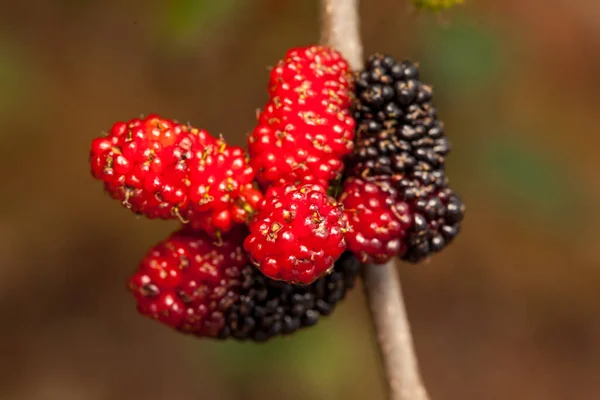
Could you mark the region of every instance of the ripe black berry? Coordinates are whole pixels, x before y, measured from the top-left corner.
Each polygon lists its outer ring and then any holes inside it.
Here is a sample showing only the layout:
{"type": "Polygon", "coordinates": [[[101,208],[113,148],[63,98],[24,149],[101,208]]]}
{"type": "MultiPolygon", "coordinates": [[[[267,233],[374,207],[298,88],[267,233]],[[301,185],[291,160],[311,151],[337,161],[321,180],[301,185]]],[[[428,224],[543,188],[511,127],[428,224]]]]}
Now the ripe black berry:
{"type": "Polygon", "coordinates": [[[240,300],[232,305],[225,314],[225,325],[218,336],[223,339],[232,338],[242,340],[265,341],[275,336],[290,334],[302,328],[315,325],[322,316],[329,315],[338,303],[354,285],[355,279],[359,272],[360,264],[356,258],[349,253],[345,253],[336,262],[333,272],[306,286],[290,284],[282,281],[273,280],[265,276],[255,267],[249,265],[242,270],[242,282],[240,290],[240,300]]]}
{"type": "Polygon", "coordinates": [[[431,102],[433,89],[419,80],[419,72],[416,65],[408,61],[398,62],[389,56],[375,54],[368,59],[364,70],[358,73],[356,79],[357,100],[354,109],[354,115],[357,122],[356,144],[354,152],[348,160],[349,175],[373,176],[411,173],[418,162],[428,163],[430,169],[444,169],[445,158],[451,150],[450,143],[445,135],[443,122],[437,118],[437,111],[431,102]]]}
{"type": "Polygon", "coordinates": [[[444,124],[438,117],[436,108],[432,104],[433,87],[422,82],[417,65],[409,61],[398,62],[391,56],[376,54],[369,57],[363,70],[355,75],[356,98],[353,110],[357,126],[355,146],[353,152],[346,160],[346,176],[373,182],[387,182],[394,190],[396,204],[407,204],[413,221],[402,238],[394,238],[403,242],[399,256],[406,261],[417,262],[442,249],[451,242],[460,230],[460,223],[463,218],[465,207],[459,197],[449,188],[445,170],[446,159],[452,148],[444,130],[444,124]]]}
{"type": "Polygon", "coordinates": [[[438,252],[450,244],[460,231],[460,225],[464,216],[465,206],[457,194],[453,192],[450,188],[446,187],[440,191],[427,196],[420,197],[410,205],[413,213],[413,226],[407,233],[405,240],[407,247],[407,251],[401,258],[406,261],[413,262],[418,262],[426,258],[432,253],[438,252]]]}

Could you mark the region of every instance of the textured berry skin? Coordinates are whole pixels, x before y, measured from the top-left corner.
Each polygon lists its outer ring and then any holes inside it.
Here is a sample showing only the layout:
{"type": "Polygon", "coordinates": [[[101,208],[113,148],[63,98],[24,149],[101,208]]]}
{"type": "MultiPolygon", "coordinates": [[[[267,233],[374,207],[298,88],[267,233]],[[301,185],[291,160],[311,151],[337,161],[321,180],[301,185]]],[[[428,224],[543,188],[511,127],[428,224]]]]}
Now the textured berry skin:
{"type": "Polygon", "coordinates": [[[253,184],[249,183],[241,187],[239,191],[231,201],[221,204],[221,207],[216,207],[204,212],[196,212],[192,206],[192,210],[188,215],[188,225],[195,230],[200,230],[209,234],[214,237],[218,237],[221,233],[226,233],[232,229],[238,224],[250,221],[258,208],[263,198],[263,194],[259,190],[255,189],[253,184]]]}
{"type": "Polygon", "coordinates": [[[129,289],[136,299],[138,311],[143,315],[184,333],[208,338],[264,341],[278,335],[288,335],[302,328],[315,325],[322,316],[329,315],[354,285],[360,266],[357,259],[348,253],[338,259],[332,272],[309,285],[296,285],[270,279],[249,263],[248,256],[243,249],[243,241],[247,232],[242,226],[225,235],[217,242],[203,232],[191,230],[187,227],[178,231],[149,250],[128,282],[129,289]]]}
{"type": "Polygon", "coordinates": [[[250,265],[243,269],[239,300],[231,305],[225,315],[226,323],[219,337],[223,339],[232,338],[239,340],[249,340],[262,342],[279,335],[289,335],[300,329],[315,325],[321,317],[330,315],[336,306],[345,296],[348,291],[353,288],[360,269],[360,263],[354,256],[346,252],[336,261],[333,271],[309,285],[296,285],[280,281],[273,280],[265,276],[256,268],[250,265]]]}
{"type": "Polygon", "coordinates": [[[398,62],[389,55],[375,54],[368,58],[364,69],[356,74],[355,85],[356,99],[353,110],[357,126],[355,147],[352,153],[346,160],[346,176],[351,178],[342,197],[346,208],[354,208],[348,202],[361,191],[364,197],[370,193],[377,198],[377,202],[387,205],[380,211],[366,203],[362,207],[371,211],[360,214],[348,215],[353,229],[348,236],[349,248],[363,260],[381,264],[394,255],[411,262],[418,262],[441,250],[453,240],[460,230],[460,224],[466,208],[459,197],[450,188],[445,172],[445,161],[452,148],[444,130],[444,124],[437,116],[437,112],[432,103],[432,87],[420,81],[420,74],[417,65],[409,61],[398,62]],[[402,215],[391,226],[405,220],[411,222],[400,224],[404,227],[401,233],[394,231],[395,239],[379,250],[375,250],[385,241],[374,233],[373,226],[381,236],[389,232],[372,219],[402,215]],[[382,189],[376,195],[373,190],[366,191],[370,184],[382,189]]]}
{"type": "MultiPolygon", "coordinates": [[[[268,122],[261,122],[255,129],[249,139],[249,148],[252,166],[258,173],[259,180],[265,188],[274,184],[319,183],[325,186],[332,180],[339,179],[343,170],[343,156],[352,149],[354,132],[354,121],[351,117],[340,112],[335,115],[329,116],[311,111],[302,111],[292,105],[276,111],[272,114],[278,113],[276,117],[271,116],[268,122]]],[[[278,107],[267,105],[266,110],[278,107]]],[[[262,115],[259,119],[267,118],[262,115]]]]}
{"type": "Polygon", "coordinates": [[[255,173],[244,150],[239,147],[229,146],[220,138],[214,145],[207,146],[196,154],[190,162],[189,177],[189,195],[190,203],[187,217],[193,227],[202,227],[204,231],[214,235],[227,232],[233,228],[236,224],[245,223],[252,218],[258,204],[262,198],[262,193],[254,187],[255,173]]]}
{"type": "Polygon", "coordinates": [[[357,255],[361,262],[381,264],[396,256],[404,255],[407,247],[405,243],[407,232],[413,223],[408,203],[399,200],[398,192],[391,187],[387,180],[375,181],[367,181],[350,177],[344,184],[344,189],[340,199],[344,207],[351,229],[346,233],[345,238],[347,242],[348,250],[357,255]]]}
{"type": "Polygon", "coordinates": [[[145,118],[115,123],[107,136],[94,139],[91,146],[90,160],[93,177],[103,182],[107,192],[137,214],[152,218],[212,221],[206,228],[211,232],[226,232],[237,223],[243,223],[250,219],[261,196],[253,185],[255,174],[243,149],[239,147],[230,146],[221,138],[214,138],[207,132],[151,114],[145,118]]]}
{"type": "Polygon", "coordinates": [[[324,46],[309,46],[293,49],[287,52],[285,58],[279,61],[270,73],[269,88],[270,100],[258,114],[258,124],[250,135],[248,140],[251,163],[257,174],[257,178],[262,187],[267,188],[272,185],[315,183],[327,186],[330,181],[340,180],[343,169],[343,158],[353,150],[355,123],[349,109],[353,96],[353,84],[348,65],[338,52],[324,46]]]}
{"type": "Polygon", "coordinates": [[[93,177],[104,182],[105,190],[114,198],[119,200],[135,213],[150,218],[172,219],[179,217],[187,208],[189,204],[188,191],[186,181],[189,164],[195,149],[212,144],[216,140],[205,131],[192,128],[153,114],[143,119],[133,119],[127,122],[118,122],[114,124],[107,136],[94,139],[91,146],[90,161],[93,177]]]}
{"type": "Polygon", "coordinates": [[[429,195],[420,197],[412,201],[410,205],[413,221],[405,239],[406,251],[402,256],[403,260],[415,263],[422,261],[432,254],[442,250],[453,241],[455,237],[459,234],[466,207],[458,195],[450,187],[445,187],[429,195]]]}
{"type": "Polygon", "coordinates": [[[251,257],[254,264],[268,277],[293,283],[309,284],[330,271],[335,261],[342,254],[346,247],[344,235],[348,228],[347,221],[339,203],[327,195],[326,190],[320,185],[306,184],[299,186],[291,185],[271,188],[267,193],[258,213],[250,225],[250,234],[246,239],[244,245],[251,257]]]}
{"type": "Polygon", "coordinates": [[[415,169],[444,170],[445,158],[451,151],[450,143],[444,131],[444,123],[437,118],[437,111],[431,102],[433,89],[419,80],[419,72],[416,65],[408,61],[398,62],[389,56],[377,54],[368,58],[365,69],[357,74],[356,83],[357,100],[354,111],[357,122],[357,138],[354,151],[348,162],[348,169],[353,175],[374,176],[401,174],[410,174],[415,169]]]}
{"type": "Polygon", "coordinates": [[[184,228],[150,249],[129,281],[129,289],[136,299],[139,313],[152,318],[181,331],[201,336],[216,337],[223,328],[226,322],[225,313],[233,303],[239,301],[239,291],[243,277],[241,271],[247,264],[247,257],[241,245],[246,230],[238,230],[225,236],[218,243],[212,238],[204,233],[184,228]]]}
{"type": "Polygon", "coordinates": [[[320,93],[330,98],[343,108],[350,106],[352,93],[352,76],[349,65],[339,52],[331,48],[317,45],[293,48],[288,51],[283,59],[279,61],[271,71],[269,82],[269,92],[273,97],[277,89],[284,85],[288,84],[292,87],[301,87],[305,85],[323,90],[320,93]]]}

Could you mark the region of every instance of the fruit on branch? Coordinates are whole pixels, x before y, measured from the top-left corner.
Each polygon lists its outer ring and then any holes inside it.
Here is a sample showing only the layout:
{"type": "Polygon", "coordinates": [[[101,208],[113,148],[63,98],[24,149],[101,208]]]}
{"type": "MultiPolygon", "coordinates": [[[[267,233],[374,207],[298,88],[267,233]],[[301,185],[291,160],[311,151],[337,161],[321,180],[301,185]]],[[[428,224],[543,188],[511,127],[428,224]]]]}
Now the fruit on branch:
{"type": "Polygon", "coordinates": [[[213,231],[227,232],[234,224],[247,221],[252,215],[261,195],[254,187],[255,174],[243,149],[239,147],[230,146],[221,138],[212,137],[207,131],[198,129],[153,114],[146,117],[116,123],[106,136],[94,139],[91,148],[90,162],[93,176],[102,181],[107,192],[137,214],[151,218],[209,220],[213,231]]]}
{"type": "MultiPolygon", "coordinates": [[[[432,87],[420,81],[418,66],[410,61],[399,62],[390,56],[375,53],[367,59],[364,70],[357,72],[355,80],[356,99],[353,110],[357,126],[354,150],[346,160],[346,176],[357,178],[349,181],[342,196],[345,208],[353,208],[347,203],[360,194],[375,196],[377,202],[396,205],[386,207],[383,216],[387,218],[390,209],[394,211],[389,214],[399,217],[389,223],[395,230],[380,226],[368,217],[369,204],[362,205],[363,213],[348,214],[353,228],[348,238],[349,248],[363,260],[381,264],[394,255],[411,262],[419,262],[434,252],[442,250],[458,234],[465,207],[459,197],[449,188],[445,170],[445,161],[451,149],[442,121],[438,119],[436,110],[432,103],[432,87]],[[391,242],[384,242],[378,235],[392,235],[391,242]],[[397,227],[399,223],[403,228],[400,233],[397,227]],[[408,217],[409,223],[404,222],[408,217]]],[[[371,218],[381,216],[375,212],[371,218]]]]}
{"type": "Polygon", "coordinates": [[[330,271],[347,246],[344,235],[348,228],[347,220],[339,203],[328,195],[322,186],[314,184],[305,184],[298,186],[293,185],[272,187],[266,194],[257,214],[250,224],[250,234],[246,239],[244,245],[251,257],[254,264],[268,277],[293,283],[309,284],[330,271]]]}
{"type": "Polygon", "coordinates": [[[248,258],[242,244],[247,232],[243,227],[238,227],[221,238],[218,242],[203,232],[185,227],[150,249],[129,281],[129,290],[135,296],[139,313],[159,321],[184,333],[213,338],[263,341],[277,335],[289,334],[301,328],[314,325],[322,315],[328,315],[353,285],[359,270],[358,261],[349,254],[339,259],[332,273],[308,286],[295,285],[269,279],[248,262],[248,258]]]}
{"type": "Polygon", "coordinates": [[[449,187],[444,165],[451,148],[432,101],[432,87],[420,81],[417,65],[378,54],[369,57],[364,70],[352,74],[346,61],[334,50],[319,45],[290,49],[271,71],[268,86],[270,100],[257,115],[258,123],[248,139],[248,153],[202,130],[154,114],[114,124],[109,133],[92,141],[90,156],[92,175],[104,183],[105,190],[135,213],[151,218],[180,219],[185,226],[149,250],[127,283],[141,313],[182,332],[212,338],[262,341],[316,324],[320,316],[328,315],[354,284],[361,263],[384,263],[394,257],[417,263],[448,245],[457,236],[466,208],[456,193],[449,187]],[[339,201],[327,194],[341,189],[339,201]],[[258,188],[258,183],[266,190],[265,196],[258,188]]]}
{"type": "Polygon", "coordinates": [[[349,109],[352,97],[352,81],[347,62],[335,50],[321,46],[309,46],[292,49],[286,53],[285,58],[279,61],[270,73],[269,88],[270,100],[258,114],[258,123],[248,139],[251,164],[257,172],[258,181],[266,188],[272,185],[311,183],[317,183],[327,187],[329,182],[340,178],[343,168],[343,157],[352,151],[355,125],[349,109]]]}

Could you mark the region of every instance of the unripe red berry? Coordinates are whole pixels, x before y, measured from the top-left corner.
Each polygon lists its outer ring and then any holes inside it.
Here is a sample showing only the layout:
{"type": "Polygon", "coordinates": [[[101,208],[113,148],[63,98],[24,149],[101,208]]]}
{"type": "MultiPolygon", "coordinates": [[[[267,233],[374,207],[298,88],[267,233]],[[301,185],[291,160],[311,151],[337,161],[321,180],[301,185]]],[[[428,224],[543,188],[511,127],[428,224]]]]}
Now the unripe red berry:
{"type": "Polygon", "coordinates": [[[324,188],[318,185],[305,184],[301,186],[272,187],[267,193],[260,210],[250,225],[250,234],[244,244],[253,261],[264,274],[270,278],[295,283],[309,284],[318,278],[329,272],[346,247],[344,236],[348,226],[340,205],[332,198],[328,196],[324,188]]]}

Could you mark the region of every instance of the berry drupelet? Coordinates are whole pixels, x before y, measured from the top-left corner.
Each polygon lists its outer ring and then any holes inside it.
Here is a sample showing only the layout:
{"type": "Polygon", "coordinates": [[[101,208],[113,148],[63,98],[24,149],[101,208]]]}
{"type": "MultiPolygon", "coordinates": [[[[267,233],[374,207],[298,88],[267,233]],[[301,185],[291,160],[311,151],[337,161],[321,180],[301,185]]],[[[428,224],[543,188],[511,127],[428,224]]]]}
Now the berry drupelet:
{"type": "Polygon", "coordinates": [[[299,329],[316,324],[321,316],[329,315],[337,304],[353,286],[359,271],[359,261],[348,253],[338,259],[332,272],[307,286],[295,285],[270,279],[250,264],[242,244],[247,232],[244,228],[237,228],[225,235],[217,242],[203,232],[185,227],[150,249],[129,281],[129,290],[136,297],[138,311],[142,314],[187,334],[211,338],[264,341],[274,336],[289,334],[299,329]]]}
{"type": "Polygon", "coordinates": [[[256,216],[249,225],[250,233],[244,244],[254,263],[265,275],[273,279],[294,283],[309,284],[330,271],[347,246],[344,235],[348,228],[347,220],[339,203],[328,195],[324,187],[314,184],[305,184],[300,186],[293,185],[272,187],[267,192],[256,216]]]}
{"type": "Polygon", "coordinates": [[[213,235],[229,231],[235,224],[246,223],[251,219],[262,197],[262,193],[254,187],[255,173],[249,162],[246,152],[240,147],[227,145],[223,139],[219,139],[214,145],[207,146],[196,154],[189,164],[189,212],[188,217],[192,225],[200,227],[205,231],[213,235]]]}

